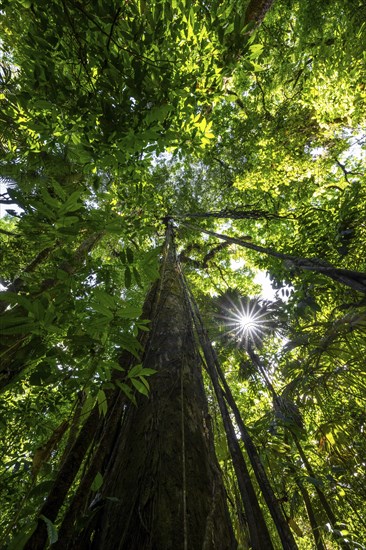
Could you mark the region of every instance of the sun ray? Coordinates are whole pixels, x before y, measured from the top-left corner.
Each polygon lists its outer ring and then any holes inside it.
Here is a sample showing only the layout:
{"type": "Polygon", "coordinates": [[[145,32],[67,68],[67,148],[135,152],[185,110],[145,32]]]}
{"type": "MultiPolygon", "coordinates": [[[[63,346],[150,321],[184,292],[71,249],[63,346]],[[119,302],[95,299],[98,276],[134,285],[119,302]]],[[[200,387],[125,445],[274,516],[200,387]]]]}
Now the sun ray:
{"type": "Polygon", "coordinates": [[[239,301],[239,305],[235,303],[229,298],[229,306],[225,308],[226,315],[218,315],[224,322],[226,328],[225,334],[230,335],[236,339],[242,345],[247,345],[250,343],[256,343],[260,342],[271,327],[272,323],[269,313],[258,300],[239,301]]]}

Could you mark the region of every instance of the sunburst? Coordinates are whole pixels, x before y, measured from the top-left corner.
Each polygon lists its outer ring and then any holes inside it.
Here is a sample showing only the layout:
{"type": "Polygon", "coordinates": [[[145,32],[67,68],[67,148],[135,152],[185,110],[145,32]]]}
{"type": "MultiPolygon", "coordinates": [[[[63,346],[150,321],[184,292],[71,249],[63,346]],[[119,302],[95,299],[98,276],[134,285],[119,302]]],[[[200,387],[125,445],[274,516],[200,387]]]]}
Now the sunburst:
{"type": "Polygon", "coordinates": [[[230,334],[242,345],[247,345],[251,343],[257,344],[261,342],[266,333],[272,328],[273,322],[266,307],[263,306],[258,299],[253,299],[249,300],[240,300],[239,306],[230,300],[230,306],[226,309],[227,313],[219,316],[224,320],[225,326],[229,329],[224,332],[230,334]]]}

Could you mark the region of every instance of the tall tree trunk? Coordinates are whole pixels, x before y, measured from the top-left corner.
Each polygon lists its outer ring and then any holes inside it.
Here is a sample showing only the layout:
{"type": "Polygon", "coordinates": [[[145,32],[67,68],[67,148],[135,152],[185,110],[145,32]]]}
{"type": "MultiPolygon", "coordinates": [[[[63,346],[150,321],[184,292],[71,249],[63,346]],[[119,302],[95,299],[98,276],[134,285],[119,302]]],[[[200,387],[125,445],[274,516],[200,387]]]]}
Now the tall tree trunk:
{"type": "Polygon", "coordinates": [[[212,355],[210,347],[205,342],[201,342],[209,372],[215,391],[227,437],[228,447],[231,455],[241,497],[246,516],[250,538],[251,547],[255,550],[271,550],[274,548],[251,480],[247,466],[240,448],[235,430],[231,420],[227,406],[225,402],[222,390],[219,383],[218,376],[214,368],[212,355]]]}
{"type": "Polygon", "coordinates": [[[190,315],[177,269],[172,231],[168,226],[167,238],[159,288],[156,292],[151,324],[150,336],[145,349],[142,367],[155,369],[157,373],[150,378],[151,388],[148,398],[139,395],[137,408],[131,404],[127,408],[119,437],[109,461],[103,472],[104,483],[97,503],[98,507],[81,534],[75,538],[73,548],[138,550],[151,549],[176,549],[189,550],[232,549],[236,547],[226,503],[226,497],[214,449],[212,434],[200,368],[200,359],[196,349],[190,315]]]}

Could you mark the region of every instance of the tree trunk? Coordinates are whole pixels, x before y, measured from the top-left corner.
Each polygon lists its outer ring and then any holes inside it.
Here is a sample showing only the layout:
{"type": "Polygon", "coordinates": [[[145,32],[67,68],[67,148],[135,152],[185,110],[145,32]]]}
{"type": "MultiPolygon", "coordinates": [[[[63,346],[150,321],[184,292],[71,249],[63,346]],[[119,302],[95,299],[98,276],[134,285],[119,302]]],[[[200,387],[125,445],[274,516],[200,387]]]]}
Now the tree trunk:
{"type": "Polygon", "coordinates": [[[245,14],[245,23],[247,24],[253,22],[257,27],[261,23],[268,10],[269,10],[274,0],[251,0],[248,5],[245,14]]]}
{"type": "Polygon", "coordinates": [[[84,548],[111,550],[178,549],[186,550],[235,549],[236,545],[227,508],[225,492],[214,450],[212,434],[200,368],[200,359],[196,349],[191,320],[177,268],[172,234],[172,230],[168,228],[160,285],[156,292],[152,317],[150,337],[145,348],[143,367],[155,369],[157,373],[150,378],[151,388],[148,398],[139,394],[137,407],[130,404],[125,414],[119,438],[103,474],[104,481],[99,498],[95,499],[96,509],[80,536],[75,538],[73,548],[80,550],[84,548]]]}
{"type": "Polygon", "coordinates": [[[307,512],[309,520],[313,533],[315,546],[317,550],[326,550],[321,535],[320,527],[318,524],[312,505],[310,497],[305,487],[301,481],[297,481],[297,484],[302,495],[307,512]]]}

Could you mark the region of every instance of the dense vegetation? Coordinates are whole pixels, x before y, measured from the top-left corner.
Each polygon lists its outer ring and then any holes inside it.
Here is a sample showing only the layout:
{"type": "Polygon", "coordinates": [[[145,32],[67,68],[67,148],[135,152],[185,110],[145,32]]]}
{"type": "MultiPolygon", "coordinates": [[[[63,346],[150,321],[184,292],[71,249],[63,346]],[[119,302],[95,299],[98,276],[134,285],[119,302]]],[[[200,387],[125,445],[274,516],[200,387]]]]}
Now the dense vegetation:
{"type": "MultiPolygon", "coordinates": [[[[193,361],[203,362],[207,413],[225,486],[232,527],[239,548],[362,548],[366,538],[365,414],[366,294],[365,78],[366,6],[364,0],[300,0],[250,1],[140,0],[79,2],[75,0],[12,0],[2,4],[0,76],[1,277],[0,426],[1,548],[88,548],[102,531],[98,508],[99,494],[114,502],[106,488],[110,482],[107,465],[114,447],[108,436],[129,418],[131,437],[145,429],[136,410],[147,410],[164,385],[146,359],[159,298],[150,291],[161,277],[163,294],[175,291],[185,305],[176,318],[195,319],[195,335],[186,327],[191,348],[199,346],[193,361]],[[255,528],[247,510],[258,505],[262,512],[265,543],[255,542],[255,528]],[[163,264],[170,246],[178,258],[180,280],[164,284],[177,270],[163,264]],[[260,297],[257,273],[267,272],[276,293],[260,297]],[[242,473],[255,489],[249,505],[241,481],[242,473]],[[237,316],[251,310],[251,331],[237,316]],[[81,532],[84,546],[72,545],[81,532]],[[43,530],[49,542],[34,535],[43,530]],[[71,476],[70,455],[76,468],[71,476]]],[[[186,410],[201,399],[199,381],[196,386],[186,410]]],[[[210,454],[206,461],[214,473],[216,461],[210,454]]],[[[173,404],[166,405],[167,418],[174,417],[173,404]]],[[[182,392],[175,399],[184,412],[182,392]]],[[[190,540],[185,528],[181,548],[190,540]]],[[[188,394],[190,378],[181,383],[188,394]]],[[[128,462],[128,443],[121,455],[128,462]]],[[[227,515],[223,504],[220,519],[227,515]]]]}

